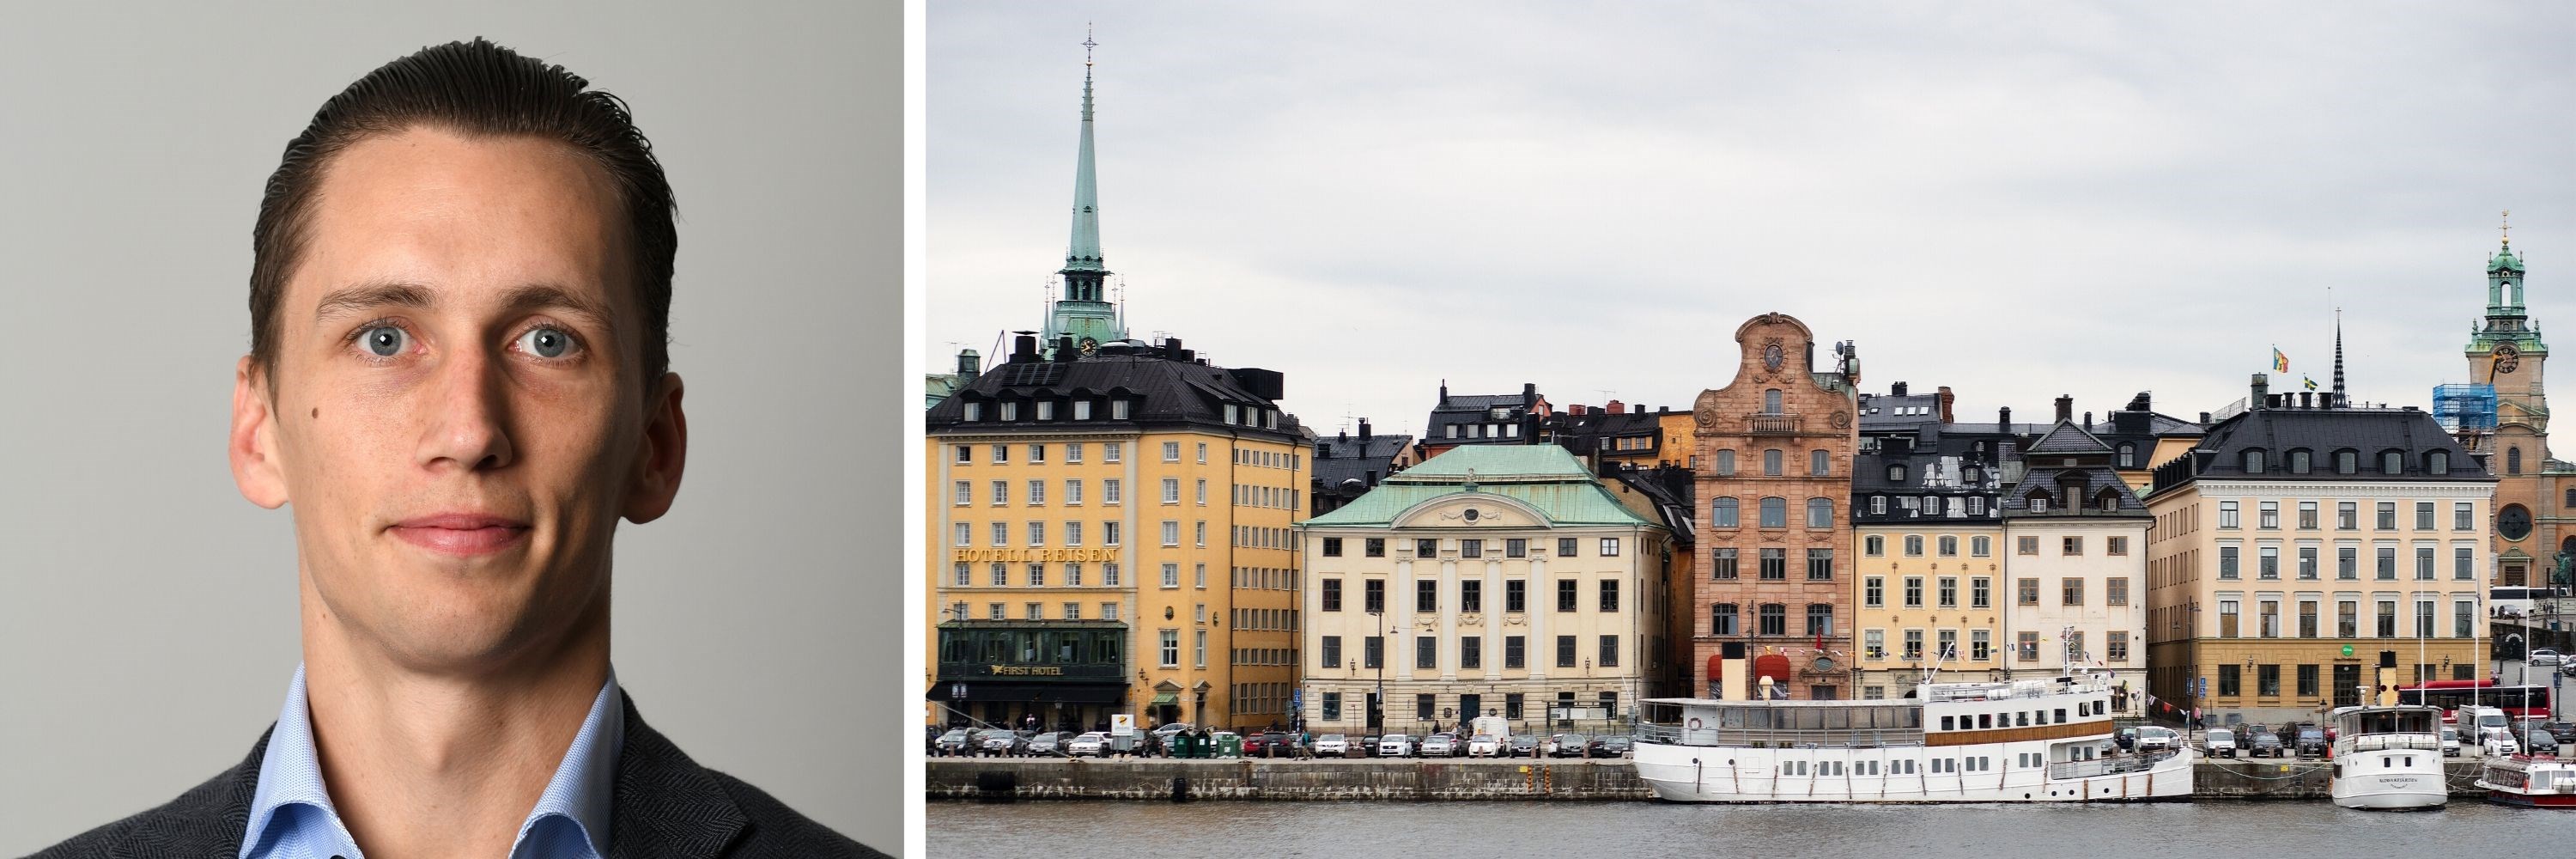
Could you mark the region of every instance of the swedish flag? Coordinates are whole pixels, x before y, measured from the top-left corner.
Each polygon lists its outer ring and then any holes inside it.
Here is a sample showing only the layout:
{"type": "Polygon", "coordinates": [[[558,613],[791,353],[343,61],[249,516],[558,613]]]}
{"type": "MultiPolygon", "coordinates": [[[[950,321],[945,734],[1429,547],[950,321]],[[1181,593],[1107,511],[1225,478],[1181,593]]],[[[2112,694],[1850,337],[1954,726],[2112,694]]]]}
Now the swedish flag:
{"type": "Polygon", "coordinates": [[[2289,363],[2286,355],[2276,348],[2272,349],[2273,364],[2273,368],[2275,372],[2285,373],[2289,371],[2289,363]]]}
{"type": "Polygon", "coordinates": [[[2305,389],[2311,391],[2317,390],[2320,386],[2314,380],[2303,376],[2302,378],[2305,389]]]}

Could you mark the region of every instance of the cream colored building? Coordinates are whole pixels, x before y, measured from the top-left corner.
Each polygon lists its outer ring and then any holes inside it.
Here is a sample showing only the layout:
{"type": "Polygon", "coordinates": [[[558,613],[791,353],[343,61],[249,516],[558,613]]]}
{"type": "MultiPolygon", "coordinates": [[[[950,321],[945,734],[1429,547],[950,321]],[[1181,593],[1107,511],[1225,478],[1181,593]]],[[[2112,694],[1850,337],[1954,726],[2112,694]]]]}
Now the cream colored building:
{"type": "Polygon", "coordinates": [[[1519,731],[1544,732],[1555,707],[1599,708],[1607,718],[1577,723],[1576,729],[1605,729],[1646,693],[1671,594],[1664,576],[1670,532],[1616,499],[1570,453],[1554,446],[1463,445],[1389,478],[1354,502],[1305,522],[1297,531],[1304,548],[1303,714],[1316,733],[1429,732],[1481,714],[1502,715],[1519,731]]]}
{"type": "Polygon", "coordinates": [[[2006,491],[2003,504],[2004,570],[2012,589],[2004,625],[2010,637],[2007,676],[2056,676],[2072,662],[2110,670],[2114,679],[2113,706],[2120,715],[2143,713],[2147,662],[2143,580],[2149,512],[2114,466],[2114,448],[2073,422],[2062,421],[2022,451],[2019,479],[2006,491]]]}
{"type": "Polygon", "coordinates": [[[2332,406],[2328,400],[2269,395],[2259,374],[2247,410],[2218,421],[2193,453],[2158,466],[2147,503],[2154,518],[2147,547],[2150,656],[2153,694],[2177,708],[2203,707],[2215,724],[2305,718],[2329,707],[2354,704],[2384,651],[2399,665],[2399,681],[2483,677],[2479,599],[2493,562],[2488,547],[2494,478],[2421,410],[2332,406]]]}

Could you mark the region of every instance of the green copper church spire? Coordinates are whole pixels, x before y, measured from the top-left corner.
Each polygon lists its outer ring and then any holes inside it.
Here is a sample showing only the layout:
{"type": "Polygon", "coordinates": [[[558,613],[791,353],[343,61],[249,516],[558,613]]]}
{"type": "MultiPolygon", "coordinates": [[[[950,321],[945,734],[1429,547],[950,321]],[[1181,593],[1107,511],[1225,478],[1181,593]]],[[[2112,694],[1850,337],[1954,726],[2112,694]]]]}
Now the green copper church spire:
{"type": "Polygon", "coordinates": [[[2504,226],[2499,249],[2491,255],[2485,267],[2488,283],[2488,300],[2484,319],[2473,326],[2471,339],[2465,350],[2471,357],[2492,353],[2500,347],[2510,345],[2515,352],[2523,354],[2545,354],[2547,350],[2540,337],[2537,327],[2530,321],[2525,303],[2523,282],[2527,272],[2523,259],[2510,247],[2509,222],[2504,226]]]}
{"type": "Polygon", "coordinates": [[[1112,273],[1105,268],[1100,239],[1094,150],[1093,50],[1097,44],[1086,31],[1086,55],[1071,235],[1064,267],[1057,272],[1063,279],[1063,296],[1051,307],[1042,346],[1052,354],[1062,338],[1069,337],[1086,353],[1097,343],[1126,339],[1119,308],[1106,299],[1105,280],[1112,273]]]}

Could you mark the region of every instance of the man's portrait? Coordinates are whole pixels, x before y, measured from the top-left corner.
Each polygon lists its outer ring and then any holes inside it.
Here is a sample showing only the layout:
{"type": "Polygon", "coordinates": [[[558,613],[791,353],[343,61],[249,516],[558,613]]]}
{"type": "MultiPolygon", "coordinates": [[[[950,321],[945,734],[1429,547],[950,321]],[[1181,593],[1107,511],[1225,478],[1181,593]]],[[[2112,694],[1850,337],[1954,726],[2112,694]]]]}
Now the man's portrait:
{"type": "Polygon", "coordinates": [[[6,382],[26,403],[8,440],[28,458],[4,495],[9,541],[0,638],[11,702],[0,710],[0,855],[289,857],[869,856],[902,848],[904,705],[872,691],[897,687],[896,609],[868,570],[897,551],[899,461],[866,441],[896,436],[894,321],[900,318],[900,16],[846,9],[823,22],[777,14],[622,10],[613,22],[566,13],[315,15],[265,22],[179,10],[150,20],[68,12],[45,28],[56,43],[1,63],[89,68],[43,77],[0,68],[12,117],[11,162],[51,168],[8,180],[6,382]]]}

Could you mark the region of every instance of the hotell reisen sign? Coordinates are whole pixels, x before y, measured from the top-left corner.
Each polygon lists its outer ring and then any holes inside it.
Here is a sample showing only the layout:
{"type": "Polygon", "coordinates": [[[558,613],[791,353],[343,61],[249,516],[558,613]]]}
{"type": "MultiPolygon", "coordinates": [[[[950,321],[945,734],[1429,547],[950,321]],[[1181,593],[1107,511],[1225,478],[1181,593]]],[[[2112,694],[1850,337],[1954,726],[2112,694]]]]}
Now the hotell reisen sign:
{"type": "Polygon", "coordinates": [[[1115,548],[1025,548],[1015,549],[1000,548],[996,549],[952,549],[952,562],[990,562],[1113,561],[1119,560],[1119,550],[1115,548]]]}

